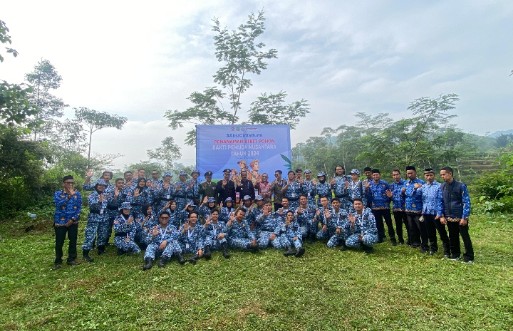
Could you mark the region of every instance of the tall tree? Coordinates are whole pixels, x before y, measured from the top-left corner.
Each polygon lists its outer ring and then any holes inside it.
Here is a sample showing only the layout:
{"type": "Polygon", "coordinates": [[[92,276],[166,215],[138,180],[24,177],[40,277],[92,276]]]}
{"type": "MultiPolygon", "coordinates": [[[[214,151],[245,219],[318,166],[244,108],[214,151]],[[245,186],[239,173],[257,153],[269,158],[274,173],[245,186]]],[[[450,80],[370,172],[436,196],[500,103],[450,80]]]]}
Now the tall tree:
{"type": "Polygon", "coordinates": [[[150,160],[156,160],[163,168],[168,170],[172,169],[174,164],[181,156],[180,148],[174,141],[174,137],[166,137],[162,142],[161,146],[153,150],[147,150],[147,154],[150,160]]]}
{"type": "Polygon", "coordinates": [[[121,129],[128,119],[117,115],[112,115],[108,113],[104,112],[100,112],[95,110],[84,107],[75,108],[75,115],[77,119],[81,122],[83,122],[86,128],[88,136],[88,154],[87,158],[88,162],[88,166],[90,166],[91,154],[92,141],[92,137],[93,133],[104,128],[113,127],[111,128],[121,129]]]}
{"type": "Polygon", "coordinates": [[[55,68],[48,60],[42,59],[36,65],[33,71],[25,76],[26,80],[32,88],[32,92],[30,95],[30,101],[38,111],[29,125],[32,130],[34,141],[43,136],[48,135],[55,126],[56,119],[62,117],[65,104],[61,99],[54,96],[50,92],[59,88],[62,80],[62,78],[58,73],[55,68]]]}
{"type": "MultiPolygon", "coordinates": [[[[258,75],[267,68],[267,60],[277,58],[277,49],[265,49],[266,45],[258,39],[265,30],[265,20],[263,10],[255,14],[249,15],[247,22],[241,25],[235,30],[229,31],[226,27],[222,28],[219,19],[214,19],[212,29],[215,33],[214,39],[215,55],[217,59],[222,65],[213,76],[216,86],[206,88],[203,92],[194,92],[187,98],[194,104],[184,111],[172,110],[166,111],[165,116],[169,121],[169,126],[174,129],[182,127],[187,123],[198,124],[234,124],[239,123],[241,118],[242,104],[241,98],[252,85],[250,75],[258,75]],[[230,108],[225,108],[222,101],[227,97],[230,108]]],[[[294,129],[300,118],[305,116],[309,111],[309,107],[305,99],[296,101],[289,105],[284,104],[286,93],[282,91],[275,94],[262,94],[256,101],[252,103],[249,112],[249,122],[253,124],[290,124],[294,129]],[[274,111],[278,112],[284,116],[276,116],[274,111]]],[[[195,129],[187,132],[186,143],[191,145],[195,144],[195,129]]]]}

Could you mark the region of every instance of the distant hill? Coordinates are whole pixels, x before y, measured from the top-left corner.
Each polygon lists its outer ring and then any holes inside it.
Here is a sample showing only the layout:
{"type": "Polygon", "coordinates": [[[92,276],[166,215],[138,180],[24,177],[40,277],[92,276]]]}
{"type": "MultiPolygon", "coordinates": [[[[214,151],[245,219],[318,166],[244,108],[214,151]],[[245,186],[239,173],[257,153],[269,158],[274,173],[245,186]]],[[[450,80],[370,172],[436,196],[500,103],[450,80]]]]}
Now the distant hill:
{"type": "Polygon", "coordinates": [[[496,138],[502,135],[508,135],[513,134],[513,129],[509,129],[511,130],[498,131],[491,133],[490,132],[487,136],[489,137],[496,138]]]}

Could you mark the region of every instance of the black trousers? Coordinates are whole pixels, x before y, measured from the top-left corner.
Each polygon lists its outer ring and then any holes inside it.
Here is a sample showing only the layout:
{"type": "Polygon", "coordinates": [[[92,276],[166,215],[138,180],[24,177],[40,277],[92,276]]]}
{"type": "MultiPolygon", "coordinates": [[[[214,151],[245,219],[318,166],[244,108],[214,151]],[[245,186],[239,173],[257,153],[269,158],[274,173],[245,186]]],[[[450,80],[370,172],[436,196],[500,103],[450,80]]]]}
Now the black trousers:
{"type": "Polygon", "coordinates": [[[450,255],[450,249],[449,238],[445,226],[441,224],[439,219],[435,219],[435,215],[423,215],[426,226],[427,234],[427,238],[429,242],[429,249],[434,252],[438,251],[437,237],[436,235],[437,231],[443,246],[444,251],[444,255],[450,255]]]}
{"type": "Polygon", "coordinates": [[[384,240],[385,234],[383,219],[384,219],[387,225],[388,231],[389,236],[391,241],[395,241],[395,232],[392,224],[392,220],[391,216],[390,211],[389,209],[375,209],[377,210],[372,210],[372,212],[376,220],[376,225],[378,233],[378,241],[380,242],[384,240]]]}
{"type": "Polygon", "coordinates": [[[397,233],[398,240],[400,243],[404,243],[403,230],[403,223],[405,227],[407,232],[407,242],[409,239],[409,230],[407,218],[406,213],[403,211],[393,211],[395,223],[396,226],[395,229],[397,233]]]}
{"type": "Polygon", "coordinates": [[[464,257],[469,260],[474,260],[474,253],[472,244],[468,230],[469,229],[468,224],[464,226],[459,225],[459,222],[447,222],[449,233],[450,249],[452,257],[460,257],[461,253],[460,248],[460,239],[459,241],[460,234],[463,241],[465,250],[464,257]]]}
{"type": "Polygon", "coordinates": [[[55,240],[55,252],[56,254],[55,263],[62,263],[63,251],[63,247],[66,236],[67,233],[69,242],[68,251],[68,262],[76,260],[77,254],[77,248],[78,226],[78,222],[68,227],[64,226],[54,226],[56,239],[55,240]]]}
{"type": "Polygon", "coordinates": [[[419,220],[421,215],[420,214],[412,213],[407,213],[407,217],[409,232],[409,242],[412,247],[417,247],[421,246],[421,235],[420,222],[419,220]]]}

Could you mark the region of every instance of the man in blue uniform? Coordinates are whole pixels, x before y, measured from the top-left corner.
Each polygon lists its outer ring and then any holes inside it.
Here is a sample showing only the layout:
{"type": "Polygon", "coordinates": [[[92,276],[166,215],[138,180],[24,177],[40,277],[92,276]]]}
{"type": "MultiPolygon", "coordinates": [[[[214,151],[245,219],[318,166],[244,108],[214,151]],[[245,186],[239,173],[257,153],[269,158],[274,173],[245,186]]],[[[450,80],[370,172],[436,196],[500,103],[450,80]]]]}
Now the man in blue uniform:
{"type": "Polygon", "coordinates": [[[169,212],[163,211],[159,216],[159,225],[154,227],[150,232],[151,238],[151,242],[148,246],[145,253],[143,270],[147,270],[152,268],[152,263],[158,256],[162,256],[159,262],[159,267],[164,267],[166,263],[170,260],[173,255],[177,255],[180,265],[185,263],[180,246],[178,242],[178,238],[179,234],[176,227],[168,224],[170,217],[169,212]]]}
{"type": "Polygon", "coordinates": [[[390,190],[387,192],[387,196],[392,200],[393,208],[393,212],[398,240],[399,244],[404,244],[403,228],[403,224],[405,225],[407,232],[407,241],[409,237],[408,223],[405,211],[405,197],[402,189],[405,188],[406,181],[401,178],[401,174],[399,169],[394,169],[392,173],[393,182],[389,185],[390,190]]]}
{"type": "Polygon", "coordinates": [[[381,175],[379,169],[372,169],[372,175],[373,179],[369,184],[366,190],[370,196],[371,208],[376,220],[376,224],[378,231],[378,243],[384,242],[385,234],[383,219],[385,220],[392,245],[398,245],[395,236],[395,232],[392,224],[392,220],[390,212],[390,199],[388,196],[390,192],[389,186],[387,182],[381,179],[381,175]]]}
{"type": "Polygon", "coordinates": [[[350,248],[362,248],[367,253],[373,252],[373,246],[378,240],[377,230],[374,216],[370,208],[365,208],[362,199],[356,198],[353,202],[353,208],[354,212],[350,213],[344,229],[345,239],[346,246],[350,248]]]}
{"type": "Polygon", "coordinates": [[[296,173],[291,170],[288,174],[287,184],[283,187],[284,193],[284,197],[288,198],[289,206],[289,210],[296,210],[299,205],[299,199],[302,190],[300,182],[297,180],[296,173]]]}
{"type": "Polygon", "coordinates": [[[91,263],[93,260],[89,255],[90,250],[93,248],[93,242],[97,239],[98,249],[98,253],[101,254],[105,251],[105,241],[106,235],[102,232],[107,230],[106,224],[108,224],[108,219],[107,206],[109,198],[105,191],[107,184],[103,179],[99,179],[95,185],[95,191],[89,195],[88,202],[90,211],[87,224],[85,228],[85,235],[84,242],[82,246],[84,260],[91,263]]]}
{"type": "Polygon", "coordinates": [[[453,176],[453,169],[450,167],[443,167],[440,171],[440,175],[444,181],[441,187],[442,194],[441,216],[440,220],[441,224],[447,224],[449,232],[451,259],[458,260],[461,255],[459,238],[461,234],[465,249],[463,256],[463,262],[468,263],[473,263],[474,259],[474,252],[470,236],[468,231],[469,227],[468,225],[471,207],[467,186],[463,183],[455,180],[453,176]]]}
{"type": "Polygon", "coordinates": [[[55,240],[55,254],[54,269],[58,269],[62,266],[63,248],[64,243],[67,233],[69,242],[67,264],[70,265],[76,265],[77,249],[78,224],[81,212],[82,200],[80,192],[76,191],[74,188],[74,179],[72,175],[62,177],[63,189],[55,192],[54,196],[55,210],[54,218],[55,240]]]}
{"type": "Polygon", "coordinates": [[[426,182],[420,189],[422,193],[422,204],[423,232],[420,234],[424,237],[423,241],[429,242],[429,249],[430,255],[434,255],[438,250],[436,231],[438,230],[443,247],[445,256],[449,257],[450,252],[449,243],[449,239],[444,225],[441,224],[439,219],[440,208],[442,201],[442,196],[439,183],[435,180],[434,170],[431,168],[424,169],[424,177],[426,182]]]}
{"type": "Polygon", "coordinates": [[[409,240],[411,247],[416,248],[421,247],[421,251],[425,253],[428,251],[428,245],[426,241],[422,243],[420,234],[421,228],[420,220],[422,209],[422,193],[420,189],[425,182],[417,177],[416,168],[413,166],[407,166],[406,171],[408,180],[406,181],[405,186],[402,190],[405,195],[405,210],[408,222],[408,227],[410,231],[410,236],[409,240]]]}

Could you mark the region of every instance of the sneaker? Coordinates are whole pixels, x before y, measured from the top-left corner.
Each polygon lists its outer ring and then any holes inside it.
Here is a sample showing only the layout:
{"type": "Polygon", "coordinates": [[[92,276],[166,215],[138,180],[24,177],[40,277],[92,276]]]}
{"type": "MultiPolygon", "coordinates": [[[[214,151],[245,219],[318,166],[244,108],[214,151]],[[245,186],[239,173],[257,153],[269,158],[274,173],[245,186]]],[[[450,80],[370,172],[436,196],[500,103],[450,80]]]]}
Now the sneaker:
{"type": "Polygon", "coordinates": [[[431,255],[435,255],[437,252],[437,250],[430,250],[429,253],[431,255]]]}
{"type": "Polygon", "coordinates": [[[52,268],[52,270],[57,270],[61,268],[62,268],[62,264],[60,263],[55,263],[52,268]]]}
{"type": "Polygon", "coordinates": [[[444,258],[446,259],[450,259],[450,255],[448,254],[444,254],[444,258]]]}
{"type": "Polygon", "coordinates": [[[69,260],[71,261],[67,261],[67,265],[74,266],[78,265],[79,263],[74,260],[69,260]]]}
{"type": "Polygon", "coordinates": [[[460,257],[458,256],[451,256],[449,259],[452,261],[459,261],[460,259],[460,257]]]}
{"type": "Polygon", "coordinates": [[[466,257],[464,257],[462,261],[462,263],[471,264],[475,263],[474,262],[474,261],[466,257]]]}

